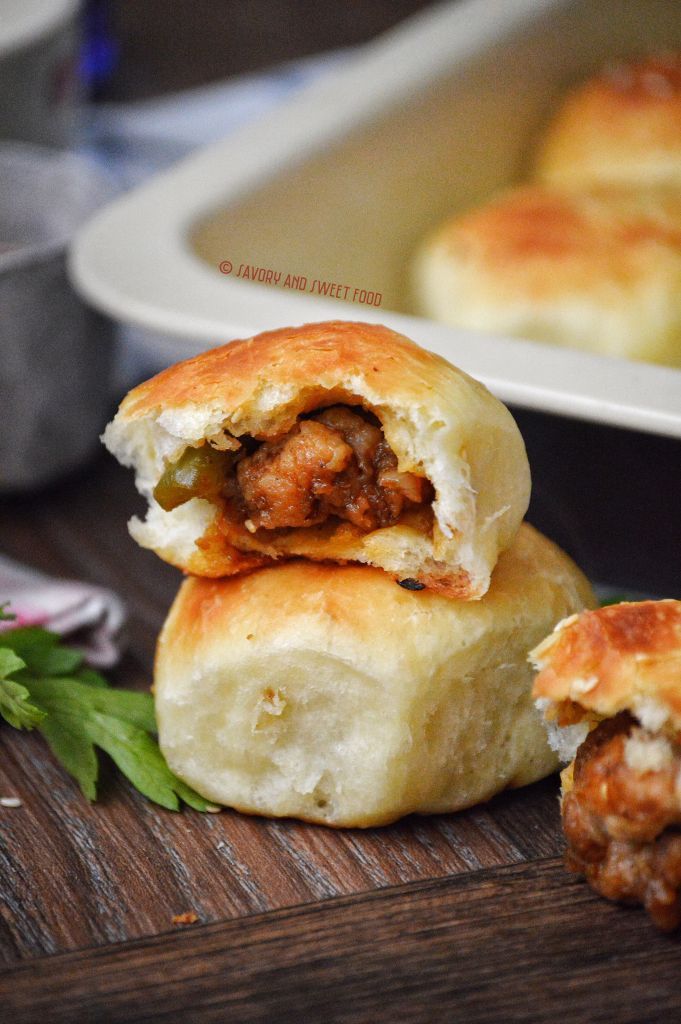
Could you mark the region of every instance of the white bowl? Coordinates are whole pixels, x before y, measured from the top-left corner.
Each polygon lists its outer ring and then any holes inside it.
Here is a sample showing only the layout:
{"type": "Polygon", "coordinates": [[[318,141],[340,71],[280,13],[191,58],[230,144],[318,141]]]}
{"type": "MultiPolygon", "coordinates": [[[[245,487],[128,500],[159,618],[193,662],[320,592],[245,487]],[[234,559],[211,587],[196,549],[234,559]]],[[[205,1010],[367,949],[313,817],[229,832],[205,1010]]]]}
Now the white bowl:
{"type": "Polygon", "coordinates": [[[407,315],[406,266],[420,237],[451,210],[468,206],[521,175],[534,135],[569,82],[586,76],[610,58],[681,45],[681,20],[674,0],[469,0],[430,9],[368,46],[354,63],[330,74],[260,122],[200,152],[108,206],[79,233],[71,252],[72,277],[84,296],[112,316],[168,334],[161,353],[169,363],[218,342],[272,327],[334,317],[385,322],[483,380],[505,402],[681,438],[681,371],[591,355],[532,342],[467,333],[407,315]],[[271,287],[236,277],[241,264],[308,278],[304,291],[271,287]],[[382,295],[380,307],[319,297],[308,291],[314,279],[382,295]]]}

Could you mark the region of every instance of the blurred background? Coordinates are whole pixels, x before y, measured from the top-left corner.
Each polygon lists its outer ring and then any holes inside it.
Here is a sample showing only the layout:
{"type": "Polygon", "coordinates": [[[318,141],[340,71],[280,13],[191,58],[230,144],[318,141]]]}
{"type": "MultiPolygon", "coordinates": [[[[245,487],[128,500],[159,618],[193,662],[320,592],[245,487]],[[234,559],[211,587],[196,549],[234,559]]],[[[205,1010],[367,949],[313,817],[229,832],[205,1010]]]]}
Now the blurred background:
{"type": "MultiPolygon", "coordinates": [[[[30,545],[23,525],[38,503],[52,507],[65,522],[72,499],[96,507],[103,494],[116,494],[115,528],[121,530],[133,504],[132,481],[99,449],[98,434],[127,387],[160,367],[134,325],[119,325],[83,303],[70,286],[65,264],[68,243],[80,226],[108,201],[160,172],[196,149],[254,121],[335,66],[354,59],[364,44],[428,6],[425,0],[368,0],[345,4],[321,0],[75,0],[0,0],[0,393],[3,403],[3,430],[0,442],[0,528],[13,555],[30,560],[30,545]]],[[[679,444],[673,440],[517,409],[536,481],[529,519],[567,549],[593,579],[633,593],[681,597],[681,482],[679,444]]],[[[85,562],[79,566],[83,576],[93,572],[85,562]]]]}
{"type": "Polygon", "coordinates": [[[351,59],[360,45],[425,5],[421,0],[376,0],[355,4],[213,0],[0,0],[0,343],[3,353],[0,376],[5,426],[0,442],[0,494],[44,486],[81,466],[98,451],[98,436],[115,402],[131,384],[160,368],[162,360],[148,354],[154,338],[130,324],[117,324],[88,307],[74,292],[66,271],[68,245],[80,226],[112,199],[174,163],[198,147],[218,139],[255,120],[333,66],[351,59]]]}
{"type": "Polygon", "coordinates": [[[368,0],[343,3],[321,0],[144,0],[92,0],[85,6],[93,58],[106,38],[95,94],[98,98],[120,102],[153,97],[218,81],[310,55],[361,44],[400,22],[408,15],[427,6],[429,0],[368,0]]]}

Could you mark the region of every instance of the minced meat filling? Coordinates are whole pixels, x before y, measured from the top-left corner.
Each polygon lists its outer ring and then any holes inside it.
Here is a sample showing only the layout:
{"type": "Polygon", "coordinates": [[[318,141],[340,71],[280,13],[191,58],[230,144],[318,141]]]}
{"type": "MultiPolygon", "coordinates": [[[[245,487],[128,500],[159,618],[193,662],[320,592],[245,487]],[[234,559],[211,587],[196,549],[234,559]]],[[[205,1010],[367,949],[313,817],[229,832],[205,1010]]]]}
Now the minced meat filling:
{"type": "Polygon", "coordinates": [[[285,436],[260,443],[245,438],[238,452],[214,451],[208,447],[188,450],[179,461],[168,468],[153,493],[161,507],[171,509],[195,496],[224,500],[227,514],[245,523],[250,530],[304,527],[322,524],[331,516],[345,519],[365,532],[396,523],[406,505],[418,505],[432,498],[432,488],[424,478],[397,470],[397,459],[374,416],[362,410],[336,405],[299,420],[285,436]]]}
{"type": "Polygon", "coordinates": [[[563,799],[563,826],[568,843],[567,864],[572,870],[584,874],[595,889],[607,898],[644,905],[659,928],[669,930],[681,924],[681,816],[677,783],[681,766],[681,748],[671,743],[669,759],[657,769],[642,771],[629,766],[625,754],[626,740],[637,724],[627,713],[603,722],[593,730],[579,750],[575,761],[573,789],[563,799]]]}

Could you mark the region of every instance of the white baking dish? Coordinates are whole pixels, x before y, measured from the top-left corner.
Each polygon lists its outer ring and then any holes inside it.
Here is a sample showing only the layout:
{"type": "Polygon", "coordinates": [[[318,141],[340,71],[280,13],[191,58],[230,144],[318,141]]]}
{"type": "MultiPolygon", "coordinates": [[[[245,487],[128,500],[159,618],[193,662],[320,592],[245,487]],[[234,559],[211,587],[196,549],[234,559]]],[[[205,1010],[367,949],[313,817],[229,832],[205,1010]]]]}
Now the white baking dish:
{"type": "Polygon", "coordinates": [[[336,70],[260,122],[204,150],[103,210],[81,231],[70,254],[74,283],[95,305],[118,318],[169,334],[163,353],[169,362],[218,342],[273,327],[332,317],[381,321],[404,332],[486,382],[503,400],[524,406],[681,438],[681,371],[594,356],[541,344],[466,333],[409,316],[406,270],[411,253],[425,231],[453,209],[464,208],[521,175],[537,131],[568,83],[590,73],[611,58],[681,45],[681,19],[677,0],[471,0],[430,9],[369,46],[349,66],[336,70]],[[317,279],[383,294],[380,308],[237,279],[241,263],[307,278],[307,288],[317,279]]]}

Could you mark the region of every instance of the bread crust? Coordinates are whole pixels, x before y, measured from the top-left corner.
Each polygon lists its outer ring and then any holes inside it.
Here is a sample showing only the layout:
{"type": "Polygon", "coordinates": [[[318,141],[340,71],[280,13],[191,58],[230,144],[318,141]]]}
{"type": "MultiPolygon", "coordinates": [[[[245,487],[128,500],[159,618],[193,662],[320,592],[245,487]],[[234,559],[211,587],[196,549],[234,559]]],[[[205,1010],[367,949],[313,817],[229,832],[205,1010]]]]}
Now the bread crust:
{"type": "Polygon", "coordinates": [[[681,182],[681,54],[666,54],[614,65],[570,92],[549,127],[537,158],[535,172],[537,180],[562,187],[582,188],[601,183],[619,183],[638,187],[679,186],[681,182]]]}
{"type": "Polygon", "coordinates": [[[155,692],[160,745],[173,770],[208,798],[252,813],[296,817],[337,826],[362,827],[384,824],[408,813],[448,812],[488,798],[505,787],[527,784],[555,769],[556,762],[531,699],[531,672],[525,651],[562,615],[594,602],[588,582],[565,554],[526,524],[509,550],[500,557],[489,592],[479,603],[453,601],[427,591],[408,591],[372,567],[317,564],[300,560],[224,580],[190,579],[183,583],[160,636],[155,667],[155,692]]]}
{"type": "Polygon", "coordinates": [[[627,710],[647,729],[677,734],[681,731],[681,601],[671,600],[626,602],[586,612],[561,623],[530,655],[539,672],[534,683],[534,695],[549,701],[559,716],[562,707],[568,709],[573,721],[588,715],[606,719],[627,710]]]}
{"type": "Polygon", "coordinates": [[[522,439],[510,413],[482,385],[401,335],[379,325],[335,321],[277,330],[230,343],[172,367],[130,392],[103,438],[107,446],[124,464],[135,466],[138,488],[151,500],[147,522],[132,521],[131,532],[140,543],[189,573],[213,577],[228,575],[281,558],[301,556],[315,560],[358,561],[376,565],[399,578],[413,577],[453,597],[478,598],[485,592],[498,554],[512,542],[529,501],[529,469],[522,439]],[[162,512],[150,495],[166,464],[177,459],[187,446],[198,446],[225,430],[236,436],[247,434],[262,441],[283,435],[306,412],[337,403],[363,406],[376,414],[402,471],[428,477],[434,488],[433,516],[428,523],[407,515],[394,526],[364,533],[343,522],[296,530],[249,533],[244,527],[225,526],[206,502],[198,498],[171,512],[162,512]]]}
{"type": "Polygon", "coordinates": [[[455,326],[521,336],[607,354],[681,366],[681,192],[672,189],[646,192],[607,186],[582,192],[560,191],[535,184],[509,190],[477,209],[451,219],[426,240],[414,266],[416,300],[424,314],[455,326]]]}

